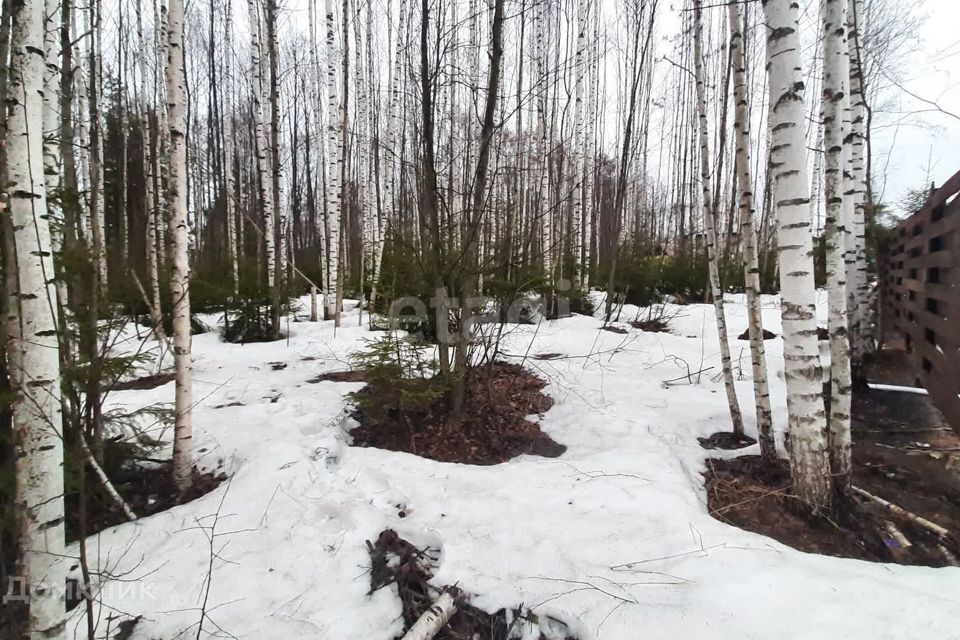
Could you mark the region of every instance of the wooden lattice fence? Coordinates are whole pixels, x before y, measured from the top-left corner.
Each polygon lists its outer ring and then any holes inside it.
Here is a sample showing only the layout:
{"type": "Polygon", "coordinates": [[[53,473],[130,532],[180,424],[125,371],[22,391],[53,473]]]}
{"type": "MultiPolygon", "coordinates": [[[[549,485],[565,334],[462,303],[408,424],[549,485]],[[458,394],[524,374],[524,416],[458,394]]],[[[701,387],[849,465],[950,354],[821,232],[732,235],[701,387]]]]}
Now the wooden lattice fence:
{"type": "Polygon", "coordinates": [[[955,428],[960,428],[960,307],[960,184],[960,171],[932,193],[923,208],[900,223],[896,236],[880,249],[880,306],[884,340],[902,340],[907,351],[915,361],[919,377],[918,382],[927,389],[933,401],[955,428]]]}

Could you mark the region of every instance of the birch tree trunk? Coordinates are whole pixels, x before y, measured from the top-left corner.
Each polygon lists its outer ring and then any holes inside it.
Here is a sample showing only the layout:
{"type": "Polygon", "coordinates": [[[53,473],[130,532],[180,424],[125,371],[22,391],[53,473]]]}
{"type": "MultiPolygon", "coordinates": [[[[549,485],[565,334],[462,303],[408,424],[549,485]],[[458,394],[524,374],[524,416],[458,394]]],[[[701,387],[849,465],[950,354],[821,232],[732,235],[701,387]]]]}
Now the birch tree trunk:
{"type": "MultiPolygon", "coordinates": [[[[55,0],[45,0],[45,24],[44,49],[45,63],[43,105],[43,158],[48,217],[53,222],[50,226],[51,248],[55,256],[61,256],[64,245],[65,226],[64,209],[59,203],[60,177],[60,161],[59,141],[60,127],[59,116],[60,112],[59,97],[60,72],[59,57],[60,19],[59,3],[55,0]]],[[[64,317],[68,301],[67,283],[59,266],[56,282],[59,313],[64,317]]],[[[60,337],[66,336],[66,331],[60,337]]]]}
{"type": "Polygon", "coordinates": [[[336,19],[332,0],[325,0],[327,75],[327,126],[326,133],[327,179],[326,190],[328,223],[327,246],[328,276],[328,289],[325,293],[326,309],[325,318],[334,320],[339,327],[339,307],[340,251],[341,239],[340,228],[342,199],[341,178],[344,153],[343,138],[340,134],[340,102],[338,97],[337,86],[339,58],[335,42],[336,19]]]}
{"type": "Polygon", "coordinates": [[[233,295],[237,296],[239,292],[239,271],[236,238],[236,207],[235,192],[236,184],[234,172],[234,140],[235,132],[233,51],[232,47],[233,27],[232,0],[226,0],[224,4],[225,20],[224,79],[225,111],[223,121],[223,158],[225,193],[225,206],[227,237],[226,244],[227,258],[230,265],[233,295]]]}
{"type": "Polygon", "coordinates": [[[858,17],[861,10],[861,0],[848,0],[847,22],[849,61],[849,80],[852,126],[850,137],[851,174],[847,192],[853,201],[853,215],[851,227],[852,253],[852,269],[847,273],[849,309],[854,369],[858,372],[862,367],[862,360],[872,341],[872,324],[870,316],[870,296],[866,256],[865,199],[866,189],[864,124],[866,115],[863,87],[863,74],[859,51],[859,30],[858,17]]]}
{"type": "Polygon", "coordinates": [[[731,2],[728,6],[731,63],[733,67],[734,102],[735,166],[742,241],[747,311],[758,435],[762,457],[769,462],[778,459],[773,430],[760,301],[760,273],[757,246],[757,233],[754,225],[755,207],[750,161],[750,118],[748,97],[746,58],[744,54],[743,22],[739,2],[731,2]]]}
{"type": "Polygon", "coordinates": [[[694,0],[694,60],[699,131],[702,201],[707,248],[709,278],[715,313],[719,342],[724,383],[734,434],[743,436],[743,423],[735,386],[732,370],[723,296],[719,274],[715,217],[712,201],[709,137],[705,82],[704,78],[702,0],[694,0]]]}
{"type": "Polygon", "coordinates": [[[824,0],[821,7],[824,50],[821,114],[825,154],[824,191],[826,210],[824,235],[826,244],[826,273],[829,303],[830,366],[831,394],[828,437],[831,471],[835,489],[842,494],[849,490],[852,469],[851,452],[851,379],[847,308],[846,255],[846,227],[843,174],[847,152],[844,116],[849,98],[847,83],[850,77],[847,39],[846,0],[824,0]]]}
{"type": "Polygon", "coordinates": [[[7,164],[6,189],[16,251],[16,298],[10,301],[19,305],[8,312],[19,317],[7,342],[12,387],[15,392],[13,419],[15,444],[17,499],[21,516],[21,571],[30,590],[28,632],[34,640],[65,637],[65,588],[67,568],[65,561],[63,452],[57,306],[43,166],[43,133],[45,54],[44,4],[40,2],[13,2],[9,84],[6,99],[8,114],[6,146],[7,164]]]}
{"type": "Polygon", "coordinates": [[[168,216],[172,239],[171,266],[171,284],[175,373],[175,417],[173,471],[176,488],[182,493],[189,489],[192,483],[192,374],[191,353],[189,237],[187,210],[187,172],[185,80],[183,42],[184,0],[170,0],[167,28],[166,94],[170,144],[168,198],[168,216]]]}
{"type": "Polygon", "coordinates": [[[248,0],[251,36],[251,91],[255,141],[256,167],[263,221],[263,242],[266,255],[266,272],[268,290],[272,292],[276,283],[276,256],[274,223],[273,178],[270,171],[270,146],[265,127],[263,108],[263,97],[265,92],[264,67],[262,56],[262,40],[261,36],[262,24],[257,7],[256,0],[248,0]]]}
{"type": "Polygon", "coordinates": [[[573,164],[570,183],[572,206],[570,236],[572,245],[574,286],[581,291],[584,285],[583,274],[584,247],[583,236],[583,180],[584,170],[583,135],[585,111],[584,104],[584,75],[586,39],[586,0],[577,0],[576,8],[576,48],[574,66],[574,128],[572,144],[573,151],[573,164]]]}
{"type": "MultiPolygon", "coordinates": [[[[592,36],[589,49],[588,76],[589,80],[582,153],[584,158],[583,169],[583,197],[585,201],[582,218],[583,236],[583,268],[582,287],[584,291],[589,290],[591,273],[596,257],[593,250],[594,244],[594,223],[597,210],[595,203],[595,188],[596,160],[595,147],[597,123],[597,111],[600,91],[599,78],[599,63],[598,32],[600,4],[598,0],[588,13],[588,21],[592,23],[592,36]]],[[[614,220],[615,236],[619,236],[620,225],[618,220],[614,220]]],[[[629,109],[635,107],[636,97],[634,91],[629,109]]],[[[619,237],[615,237],[614,243],[618,244],[619,237]]],[[[642,30],[639,24],[636,29],[642,30]]]]}
{"type": "Polygon", "coordinates": [[[90,143],[89,158],[89,206],[92,243],[91,248],[98,279],[93,286],[99,290],[105,290],[107,286],[107,263],[104,206],[104,168],[103,164],[104,124],[101,103],[102,85],[101,81],[102,11],[99,0],[92,0],[89,10],[91,32],[90,37],[89,68],[89,105],[90,143]]]}
{"type": "Polygon", "coordinates": [[[794,489],[798,497],[814,511],[830,508],[831,488],[826,437],[826,421],[823,403],[815,308],[815,287],[813,271],[813,249],[809,215],[809,184],[805,155],[803,83],[798,20],[799,8],[792,0],[765,0],[763,5],[767,29],[767,65],[770,95],[770,162],[774,206],[777,216],[779,263],[789,435],[789,451],[794,489]]]}
{"type": "Polygon", "coordinates": [[[149,313],[155,337],[161,343],[165,341],[165,335],[162,319],[157,247],[156,200],[154,161],[153,156],[155,152],[153,130],[150,119],[150,108],[147,90],[148,64],[148,47],[144,33],[142,0],[138,0],[136,6],[136,25],[138,36],[138,68],[140,76],[139,103],[139,113],[142,144],[142,169],[144,177],[143,205],[146,220],[145,245],[150,302],[149,313]]]}
{"type": "Polygon", "coordinates": [[[156,0],[154,7],[155,43],[157,78],[155,83],[158,124],[156,150],[153,155],[155,164],[154,173],[157,179],[156,200],[157,205],[155,218],[158,265],[159,271],[164,272],[169,267],[168,228],[167,212],[169,207],[169,163],[164,161],[169,158],[170,148],[170,137],[165,78],[161,78],[161,73],[166,73],[169,45],[167,36],[168,10],[164,0],[156,0]]]}
{"type": "MultiPolygon", "coordinates": [[[[371,291],[369,302],[371,311],[375,308],[384,248],[385,221],[383,201],[386,190],[383,185],[381,169],[382,165],[383,149],[380,138],[380,131],[375,112],[380,103],[379,96],[379,85],[375,84],[376,69],[374,65],[373,6],[368,4],[366,14],[366,57],[368,80],[371,95],[367,112],[367,125],[370,138],[369,143],[372,148],[369,185],[376,202],[370,205],[376,207],[372,221],[374,241],[372,261],[372,270],[370,275],[371,291]]],[[[388,40],[387,52],[391,49],[388,40]]],[[[389,67],[389,52],[386,60],[389,67]]]]}
{"type": "MultiPolygon", "coordinates": [[[[119,183],[120,193],[115,206],[116,211],[118,252],[116,255],[121,266],[128,264],[129,251],[127,225],[128,217],[128,168],[129,146],[127,136],[129,129],[129,107],[127,101],[126,78],[128,71],[127,37],[118,38],[117,49],[117,102],[120,115],[120,129],[119,142],[120,148],[119,169],[115,178],[119,183]]],[[[127,28],[125,21],[127,16],[123,3],[118,5],[118,33],[127,34],[127,28]]]]}
{"type": "MultiPolygon", "coordinates": [[[[264,87],[268,94],[270,107],[270,170],[272,208],[264,210],[265,221],[270,218],[271,235],[276,234],[272,294],[272,329],[274,338],[280,338],[280,312],[281,294],[285,286],[287,271],[287,210],[282,201],[282,182],[279,149],[281,136],[280,125],[279,82],[277,28],[277,0],[266,0],[266,41],[268,49],[268,82],[264,83],[264,87]]],[[[268,256],[268,269],[270,264],[268,256]]]]}
{"type": "MultiPolygon", "coordinates": [[[[536,24],[535,51],[537,70],[537,99],[536,103],[538,126],[537,168],[538,172],[536,185],[538,190],[537,198],[536,223],[540,225],[540,240],[544,274],[548,288],[553,287],[553,267],[552,254],[553,250],[552,217],[549,188],[550,180],[550,127],[548,121],[548,103],[550,92],[548,83],[546,33],[548,13],[547,3],[540,3],[537,9],[536,24]]],[[[551,308],[553,297],[551,294],[551,308]]]]}

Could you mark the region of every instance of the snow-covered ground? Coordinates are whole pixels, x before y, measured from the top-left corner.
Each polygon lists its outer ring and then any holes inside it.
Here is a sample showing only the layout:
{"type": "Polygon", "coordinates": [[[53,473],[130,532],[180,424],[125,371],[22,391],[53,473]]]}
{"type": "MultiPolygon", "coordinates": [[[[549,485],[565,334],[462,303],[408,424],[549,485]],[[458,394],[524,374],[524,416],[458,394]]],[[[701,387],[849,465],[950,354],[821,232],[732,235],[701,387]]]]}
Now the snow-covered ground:
{"type": "MultiPolygon", "coordinates": [[[[516,355],[551,352],[564,354],[565,359],[525,362],[546,379],[555,404],[541,419],[543,429],[569,450],[558,459],[523,456],[492,468],[440,463],[403,453],[348,446],[345,394],[359,384],[309,381],[322,372],[346,368],[345,359],[372,335],[357,326],[357,311],[349,311],[336,333],[331,323],[289,323],[289,341],[241,346],[222,343],[214,332],[194,337],[196,452],[205,469],[222,463],[231,480],[198,501],[96,535],[87,543],[94,563],[118,579],[104,583],[99,634],[118,626],[111,614],[143,615],[133,638],[195,637],[203,601],[209,614],[202,633],[247,638],[390,639],[401,629],[399,601],[389,588],[370,595],[366,542],[389,526],[414,543],[442,548],[436,584],[455,584],[476,596],[472,603],[489,610],[522,605],[562,623],[580,639],[795,638],[960,638],[960,570],[887,565],[807,554],[710,518],[701,476],[706,455],[735,455],[703,451],[696,438],[729,428],[711,305],[672,306],[671,334],[600,331],[601,321],[583,316],[513,329],[506,350],[516,355]],[[681,379],[689,371],[712,367],[690,385],[681,379]],[[216,512],[220,511],[212,544],[207,537],[216,512]]],[[[747,325],[741,298],[731,296],[726,307],[733,355],[744,371],[737,388],[749,431],[754,431],[748,345],[735,339],[747,325]]],[[[776,426],[786,421],[780,338],[766,342],[776,426]]],[[[132,408],[173,400],[172,382],[158,389],[111,393],[110,406],[132,408]]],[[[764,298],[764,325],[779,335],[780,321],[775,298],[764,298]]],[[[70,630],[85,634],[78,609],[70,630]]],[[[627,307],[620,320],[631,321],[638,310],[627,307]]]]}

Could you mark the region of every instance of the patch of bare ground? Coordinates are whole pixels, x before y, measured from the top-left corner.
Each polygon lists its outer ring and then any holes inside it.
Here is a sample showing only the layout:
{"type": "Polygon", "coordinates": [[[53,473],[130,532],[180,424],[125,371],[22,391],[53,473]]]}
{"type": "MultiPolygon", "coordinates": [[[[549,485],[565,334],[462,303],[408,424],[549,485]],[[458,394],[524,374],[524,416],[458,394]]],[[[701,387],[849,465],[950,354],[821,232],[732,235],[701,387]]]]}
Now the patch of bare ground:
{"type": "Polygon", "coordinates": [[[617,334],[623,335],[628,334],[629,331],[625,327],[609,324],[601,327],[602,330],[617,334]]]}
{"type": "Polygon", "coordinates": [[[702,447],[706,449],[737,450],[756,444],[756,440],[748,436],[731,432],[716,432],[707,437],[699,437],[698,440],[702,447]]]}
{"type": "Polygon", "coordinates": [[[867,540],[861,540],[861,532],[853,530],[827,518],[814,518],[802,512],[791,488],[789,469],[785,463],[768,465],[758,456],[742,456],[731,460],[712,459],[707,461],[705,476],[710,514],[717,519],[740,528],[765,535],[802,551],[833,556],[875,560],[883,560],[882,542],[874,535],[867,536],[867,540]]]}
{"type": "MultiPolygon", "coordinates": [[[[541,392],[547,383],[516,364],[494,363],[472,368],[468,374],[465,405],[462,419],[452,419],[445,394],[424,406],[401,412],[389,406],[390,402],[359,402],[352,413],[359,425],[350,432],[355,445],[407,452],[437,461],[484,465],[499,464],[522,454],[559,457],[567,448],[554,441],[525,416],[546,412],[554,401],[541,392]]],[[[389,398],[392,390],[369,384],[357,393],[374,400],[389,398]]]]}
{"type": "MultiPolygon", "coordinates": [[[[138,465],[111,474],[111,482],[139,519],[194,500],[216,489],[228,477],[222,472],[200,472],[194,468],[191,488],[185,494],[180,494],[175,487],[169,463],[148,467],[138,465]]],[[[87,491],[86,500],[85,527],[87,535],[92,535],[105,529],[129,521],[103,489],[94,473],[88,470],[85,480],[87,491]]],[[[77,491],[70,491],[65,496],[66,522],[66,536],[68,541],[77,539],[81,520],[80,501],[77,491]]]]}
{"type": "MultiPolygon", "coordinates": [[[[366,541],[371,560],[371,580],[370,593],[395,584],[400,601],[404,626],[403,633],[396,637],[400,639],[431,606],[440,594],[442,590],[429,583],[438,551],[430,549],[419,549],[399,536],[395,531],[388,529],[381,532],[375,543],[366,541]]],[[[505,609],[490,613],[470,605],[470,595],[452,586],[448,591],[455,596],[457,611],[435,636],[435,640],[506,640],[519,637],[521,623],[525,620],[536,621],[536,615],[520,607],[509,612],[505,609]]],[[[541,640],[547,640],[541,633],[537,638],[541,640]]],[[[576,640],[572,635],[565,640],[576,640]]]]}
{"type": "Polygon", "coordinates": [[[556,352],[545,352],[543,353],[539,353],[531,356],[533,360],[544,361],[554,360],[562,358],[564,354],[556,352]]]}
{"type": "Polygon", "coordinates": [[[317,376],[307,381],[308,383],[313,384],[325,381],[346,382],[365,382],[367,378],[367,372],[361,369],[328,372],[317,376]]]}
{"type": "Polygon", "coordinates": [[[652,318],[654,319],[642,320],[635,320],[630,322],[631,326],[642,331],[650,333],[669,333],[670,329],[669,324],[666,320],[658,318],[652,318]]]}
{"type": "MultiPolygon", "coordinates": [[[[804,551],[869,560],[936,567],[957,564],[960,553],[960,439],[925,395],[892,391],[882,391],[859,386],[854,389],[852,411],[854,485],[857,489],[832,518],[813,518],[803,515],[791,490],[787,466],[769,467],[754,455],[728,460],[708,460],[705,476],[710,512],[714,517],[744,529],[761,533],[804,551]],[[909,515],[866,497],[863,491],[907,511],[909,515]],[[938,533],[915,519],[919,517],[946,531],[938,533]]],[[[868,367],[868,378],[876,382],[903,383],[913,378],[908,365],[895,354],[880,353],[868,367]]]]}
{"type": "MultiPolygon", "coordinates": [[[[8,598],[0,608],[0,640],[20,640],[28,636],[27,631],[28,608],[26,602],[21,602],[14,598],[8,598]]],[[[4,589],[3,594],[7,594],[12,587],[4,583],[0,585],[4,589]]]]}
{"type": "Polygon", "coordinates": [[[112,391],[133,390],[149,390],[163,385],[174,380],[175,376],[175,372],[170,371],[146,376],[130,380],[114,382],[111,387],[112,391]]]}
{"type": "MultiPolygon", "coordinates": [[[[774,339],[778,335],[766,329],[763,329],[762,333],[762,337],[764,341],[774,339]]],[[[749,329],[745,329],[739,336],[738,334],[738,340],[747,341],[749,340],[749,329]]]]}

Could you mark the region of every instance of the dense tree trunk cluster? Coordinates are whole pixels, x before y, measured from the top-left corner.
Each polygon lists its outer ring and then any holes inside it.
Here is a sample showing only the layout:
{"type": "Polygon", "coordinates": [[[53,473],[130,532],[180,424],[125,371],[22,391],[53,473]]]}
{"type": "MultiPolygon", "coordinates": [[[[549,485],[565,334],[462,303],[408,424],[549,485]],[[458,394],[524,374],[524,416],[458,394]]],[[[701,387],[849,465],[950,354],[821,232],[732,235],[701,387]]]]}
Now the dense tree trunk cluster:
{"type": "MultiPolygon", "coordinates": [[[[5,3],[0,28],[4,204],[5,368],[15,395],[11,416],[17,449],[17,499],[22,512],[23,573],[34,583],[63,583],[63,447],[81,442],[97,470],[102,462],[102,322],[112,314],[145,315],[160,346],[171,336],[176,385],[172,474],[181,492],[192,482],[191,310],[224,312],[227,322],[250,307],[269,309],[268,338],[281,337],[281,318],[292,295],[313,292],[314,313],[340,325],[344,297],[358,300],[371,320],[404,295],[418,296],[435,309],[429,333],[438,344],[440,374],[449,377],[451,412],[462,411],[465,376],[477,347],[475,324],[489,294],[503,304],[531,291],[543,293],[551,316],[559,294],[583,301],[593,287],[605,296],[605,321],[625,302],[647,304],[671,293],[714,303],[723,378],[734,432],[744,432],[724,309],[725,292],[745,291],[757,430],[765,459],[777,457],[762,333],[760,293],[779,290],[783,323],[789,457],[798,496],[815,510],[829,509],[835,496],[850,489],[850,385],[873,342],[865,225],[875,204],[869,184],[870,62],[863,53],[875,38],[859,21],[872,0],[824,0],[819,30],[801,31],[799,5],[788,0],[710,5],[697,0],[669,7],[654,0],[405,0],[370,3],[308,0],[305,16],[276,0],[248,0],[244,11],[227,0],[186,5],[182,0],[122,0],[116,3],[26,0],[5,3]],[[829,296],[831,406],[824,410],[815,306],[815,242],[822,236],[827,249],[822,267],[829,296]],[[88,377],[78,390],[60,372],[79,363],[88,377]],[[823,60],[804,58],[805,45],[814,41],[823,60]]],[[[62,591],[39,589],[31,605],[31,633],[48,638],[63,632],[62,591]]]]}

